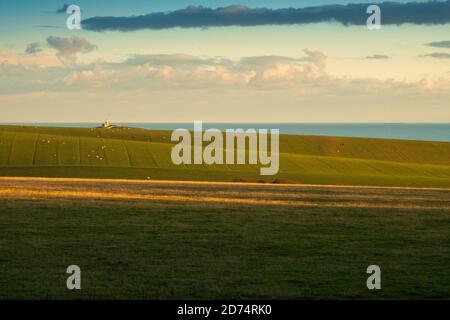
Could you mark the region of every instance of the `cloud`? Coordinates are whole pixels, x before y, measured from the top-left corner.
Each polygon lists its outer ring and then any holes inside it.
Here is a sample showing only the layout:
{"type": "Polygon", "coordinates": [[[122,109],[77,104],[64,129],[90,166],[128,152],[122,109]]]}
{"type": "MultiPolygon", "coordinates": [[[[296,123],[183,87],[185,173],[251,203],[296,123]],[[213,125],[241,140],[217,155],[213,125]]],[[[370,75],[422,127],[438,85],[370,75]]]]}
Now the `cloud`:
{"type": "Polygon", "coordinates": [[[207,66],[225,65],[232,64],[233,61],[219,57],[208,58],[206,57],[198,57],[186,54],[141,54],[137,55],[134,55],[119,64],[132,66],[137,65],[150,64],[153,66],[165,66],[169,65],[175,67],[180,67],[207,66]]]}
{"type": "MultiPolygon", "coordinates": [[[[201,88],[214,86],[243,87],[258,89],[287,89],[300,84],[306,85],[312,82],[319,83],[319,79],[326,80],[328,76],[325,71],[326,56],[322,52],[305,49],[303,55],[297,58],[278,56],[264,56],[244,57],[238,60],[232,60],[219,57],[198,57],[184,54],[148,55],[136,55],[112,67],[116,70],[127,67],[128,73],[138,77],[137,82],[141,81],[148,82],[148,79],[154,79],[154,83],[166,85],[170,87],[191,88],[201,88]]],[[[118,77],[114,83],[121,82],[118,77]]],[[[113,80],[115,76],[111,76],[109,80],[113,80]]]]}
{"type": "Polygon", "coordinates": [[[426,44],[428,46],[440,48],[450,48],[450,41],[441,41],[439,42],[433,42],[426,44]]]}
{"type": "Polygon", "coordinates": [[[429,57],[441,59],[450,59],[450,53],[434,52],[436,53],[425,54],[427,55],[422,55],[422,57],[429,57]]]}
{"type": "Polygon", "coordinates": [[[57,13],[63,13],[65,14],[69,5],[65,3],[62,7],[57,9],[56,12],[57,13]]]}
{"type": "Polygon", "coordinates": [[[318,66],[318,67],[323,68],[325,67],[325,63],[327,58],[325,54],[319,51],[312,51],[308,49],[305,49],[304,51],[307,56],[301,60],[311,62],[318,66]]]}
{"type": "Polygon", "coordinates": [[[366,56],[365,59],[389,59],[389,56],[385,55],[377,54],[372,54],[374,55],[366,56]]]}
{"type": "Polygon", "coordinates": [[[0,48],[0,65],[20,65],[24,67],[36,66],[36,67],[41,69],[49,67],[59,67],[63,66],[60,60],[53,54],[43,52],[39,52],[39,54],[33,54],[21,53],[19,54],[8,49],[4,49],[0,48]]]}
{"type": "MultiPolygon", "coordinates": [[[[190,6],[184,9],[168,12],[157,12],[139,16],[119,17],[93,17],[82,21],[83,28],[94,31],[104,31],[108,30],[121,31],[132,31],[144,29],[152,29],[156,30],[180,27],[185,28],[203,28],[225,26],[292,25],[325,22],[336,22],[346,26],[351,25],[365,25],[368,15],[366,11],[369,4],[359,4],[335,5],[327,5],[303,8],[284,8],[280,9],[258,8],[251,8],[241,5],[234,5],[226,7],[210,8],[199,6],[190,6]]],[[[435,1],[403,3],[385,2],[379,4],[382,11],[382,25],[398,25],[406,23],[419,24],[444,24],[450,22],[450,0],[442,2],[435,1]]]]}
{"type": "Polygon", "coordinates": [[[42,49],[39,43],[35,42],[33,43],[28,44],[26,48],[24,53],[29,54],[34,54],[42,51],[42,49]]]}
{"type": "Polygon", "coordinates": [[[134,55],[120,62],[110,62],[98,60],[89,64],[64,64],[54,55],[43,53],[36,55],[19,54],[0,49],[0,96],[44,91],[48,92],[109,93],[113,92],[128,95],[138,92],[144,92],[149,95],[164,92],[186,92],[200,92],[237,93],[247,95],[269,94],[276,91],[281,93],[285,92],[296,96],[323,97],[338,96],[344,99],[358,95],[392,95],[409,97],[414,94],[430,94],[439,93],[450,94],[450,75],[445,74],[441,79],[425,78],[418,81],[384,79],[339,77],[329,74],[326,69],[327,56],[323,52],[307,49],[296,57],[276,56],[253,56],[234,59],[177,54],[134,55]]]}
{"type": "Polygon", "coordinates": [[[97,49],[97,46],[92,44],[84,38],[74,36],[70,38],[58,37],[51,36],[46,39],[48,45],[53,48],[57,50],[57,56],[63,63],[68,64],[72,64],[76,62],[76,53],[88,53],[93,51],[97,49]]]}
{"type": "Polygon", "coordinates": [[[245,57],[237,60],[233,60],[220,57],[208,57],[179,54],[135,55],[121,62],[107,62],[99,60],[90,64],[68,64],[52,67],[33,65],[24,65],[11,60],[14,64],[0,64],[0,79],[5,81],[4,85],[0,82],[0,93],[29,92],[36,90],[59,91],[110,90],[126,92],[130,90],[159,90],[164,89],[187,90],[195,89],[202,90],[225,88],[256,90],[292,90],[301,91],[314,90],[329,81],[329,76],[324,69],[326,57],[322,52],[305,49],[304,53],[297,57],[267,56],[245,57]]]}
{"type": "MultiPolygon", "coordinates": [[[[4,94],[9,95],[17,93],[27,93],[45,90],[48,91],[59,91],[63,89],[61,83],[64,76],[67,72],[64,67],[58,66],[48,67],[43,65],[33,64],[25,64],[21,63],[23,59],[19,56],[16,61],[10,60],[11,63],[0,63],[0,95],[4,94]]],[[[56,61],[57,59],[53,56],[56,61]]]]}
{"type": "Polygon", "coordinates": [[[56,28],[60,28],[59,26],[49,25],[38,25],[37,27],[41,28],[52,29],[56,28]]]}

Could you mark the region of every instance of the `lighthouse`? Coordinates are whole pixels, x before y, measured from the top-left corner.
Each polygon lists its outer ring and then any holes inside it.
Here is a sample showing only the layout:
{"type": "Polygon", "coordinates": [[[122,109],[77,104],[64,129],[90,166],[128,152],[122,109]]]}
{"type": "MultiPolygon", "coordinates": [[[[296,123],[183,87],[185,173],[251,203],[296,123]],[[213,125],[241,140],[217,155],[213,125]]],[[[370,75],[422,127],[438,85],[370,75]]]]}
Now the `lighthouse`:
{"type": "Polygon", "coordinates": [[[105,121],[104,122],[102,125],[102,128],[109,128],[111,126],[109,120],[107,120],[105,121]]]}

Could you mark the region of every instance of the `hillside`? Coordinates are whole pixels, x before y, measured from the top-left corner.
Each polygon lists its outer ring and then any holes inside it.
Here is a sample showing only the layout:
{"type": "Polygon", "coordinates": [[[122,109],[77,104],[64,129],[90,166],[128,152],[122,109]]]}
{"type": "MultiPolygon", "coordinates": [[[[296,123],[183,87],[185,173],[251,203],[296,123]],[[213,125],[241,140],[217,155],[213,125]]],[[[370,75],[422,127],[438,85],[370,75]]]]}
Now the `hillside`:
{"type": "Polygon", "coordinates": [[[243,165],[211,166],[173,165],[170,158],[172,144],[170,140],[170,131],[158,131],[130,128],[95,129],[47,127],[0,126],[0,176],[32,176],[155,179],[232,181],[238,178],[246,180],[263,180],[287,179],[302,183],[403,186],[450,187],[450,143],[357,138],[283,135],[280,138],[280,172],[275,176],[263,177],[259,175],[259,166],[243,165]]]}

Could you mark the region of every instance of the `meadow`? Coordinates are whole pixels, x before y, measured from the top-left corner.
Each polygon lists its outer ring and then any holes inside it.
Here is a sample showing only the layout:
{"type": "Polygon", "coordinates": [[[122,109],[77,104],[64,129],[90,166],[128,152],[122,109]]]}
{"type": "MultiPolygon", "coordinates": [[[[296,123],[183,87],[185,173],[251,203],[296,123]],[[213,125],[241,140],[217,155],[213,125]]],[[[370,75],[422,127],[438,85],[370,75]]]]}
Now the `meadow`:
{"type": "Polygon", "coordinates": [[[450,299],[450,285],[448,275],[450,268],[450,191],[445,189],[371,188],[332,186],[311,186],[233,183],[27,178],[0,178],[0,275],[0,299],[292,299],[395,299],[450,299]],[[366,286],[366,267],[374,264],[381,267],[382,290],[368,290],[366,286]],[[74,264],[81,268],[81,290],[68,291],[66,287],[66,267],[74,264]]]}
{"type": "Polygon", "coordinates": [[[437,142],[335,137],[280,135],[280,172],[275,176],[262,177],[259,173],[259,165],[174,165],[170,157],[173,144],[170,140],[170,132],[128,128],[99,129],[19,126],[0,126],[0,176],[68,177],[85,178],[158,179],[208,181],[262,181],[271,182],[278,180],[310,184],[440,187],[450,187],[450,142],[437,142]]]}
{"type": "Polygon", "coordinates": [[[450,299],[450,239],[450,143],[377,139],[280,135],[280,172],[275,176],[260,177],[258,165],[199,166],[171,164],[170,132],[127,128],[95,129],[43,127],[0,126],[0,299],[380,299],[450,299]],[[66,267],[74,264],[80,266],[82,273],[82,290],[69,291],[66,287],[66,267]],[[368,265],[380,265],[382,273],[382,290],[368,290],[366,286],[368,265]]]}

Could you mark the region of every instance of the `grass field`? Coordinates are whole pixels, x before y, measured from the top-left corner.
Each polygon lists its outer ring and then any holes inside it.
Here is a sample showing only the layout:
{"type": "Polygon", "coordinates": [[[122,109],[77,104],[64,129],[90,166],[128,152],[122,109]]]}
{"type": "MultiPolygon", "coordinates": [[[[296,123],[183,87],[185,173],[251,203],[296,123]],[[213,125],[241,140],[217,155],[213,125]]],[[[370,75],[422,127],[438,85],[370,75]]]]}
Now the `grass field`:
{"type": "Polygon", "coordinates": [[[317,184],[400,186],[450,187],[450,143],[440,142],[409,141],[378,139],[281,135],[280,140],[280,171],[276,176],[264,177],[259,176],[259,165],[229,165],[225,166],[187,165],[175,166],[171,161],[170,155],[173,144],[170,140],[170,132],[128,128],[94,129],[47,127],[0,126],[0,176],[71,177],[100,178],[154,179],[214,181],[253,180],[273,181],[279,179],[302,183],[317,184]]]}
{"type": "Polygon", "coordinates": [[[450,206],[450,191],[442,189],[371,188],[327,186],[318,187],[289,185],[113,180],[0,178],[0,275],[0,298],[87,299],[120,298],[124,299],[229,298],[287,299],[300,298],[361,298],[366,299],[393,298],[410,299],[415,298],[450,299],[450,206]],[[66,267],[73,264],[79,265],[82,272],[82,288],[79,292],[66,290],[66,267]],[[380,265],[382,272],[382,290],[370,291],[366,288],[366,268],[373,264],[380,265]]]}
{"type": "Polygon", "coordinates": [[[401,298],[450,299],[450,158],[450,143],[372,139],[281,135],[280,140],[280,171],[276,176],[264,177],[259,175],[259,166],[242,165],[212,166],[174,166],[171,161],[170,132],[126,128],[94,129],[0,126],[0,247],[0,299],[206,299],[225,298],[236,299],[401,298]],[[73,264],[80,265],[82,272],[82,291],[66,290],[66,267],[73,264]],[[380,265],[382,272],[382,290],[370,291],[366,288],[367,266],[380,265]],[[236,180],[259,183],[229,183],[236,180]]]}

